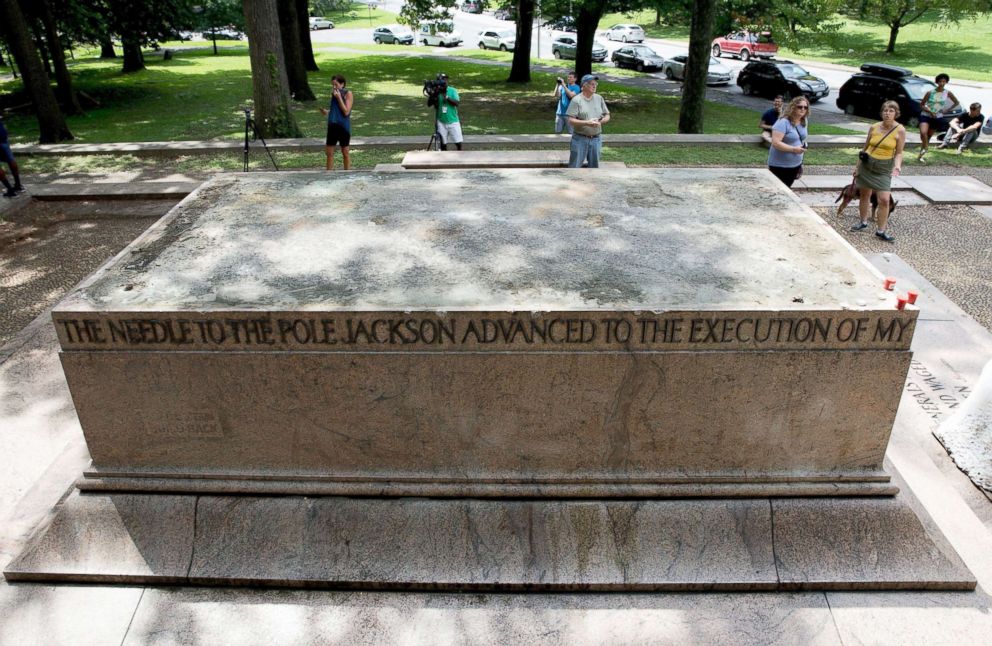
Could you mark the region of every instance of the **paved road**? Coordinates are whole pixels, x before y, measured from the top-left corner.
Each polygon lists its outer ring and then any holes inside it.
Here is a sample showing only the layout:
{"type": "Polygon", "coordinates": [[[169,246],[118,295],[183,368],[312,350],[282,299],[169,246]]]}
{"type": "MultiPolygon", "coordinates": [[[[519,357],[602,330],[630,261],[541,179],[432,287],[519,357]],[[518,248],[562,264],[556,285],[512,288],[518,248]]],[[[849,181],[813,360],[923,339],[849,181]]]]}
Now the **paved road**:
{"type": "MultiPolygon", "coordinates": [[[[824,79],[832,89],[829,95],[813,105],[813,111],[825,114],[839,115],[843,112],[836,106],[837,90],[857,70],[851,67],[798,59],[794,60],[814,75],[824,79]]],[[[459,47],[441,50],[451,54],[477,48],[477,33],[484,29],[514,29],[514,22],[497,20],[491,13],[476,14],[454,11],[455,28],[461,33],[464,43],[459,47]]],[[[965,106],[973,101],[980,101],[986,107],[985,114],[992,110],[992,83],[969,82],[955,83],[949,87],[965,106]]],[[[338,29],[313,32],[311,36],[314,42],[345,43],[372,43],[372,27],[360,29],[338,29]]],[[[565,33],[561,32],[535,28],[532,37],[535,58],[553,59],[551,44],[554,38],[565,33]]],[[[744,96],[734,81],[728,86],[711,89],[734,96],[732,102],[750,107],[757,110],[769,102],[765,99],[744,96]]],[[[686,43],[649,38],[645,43],[663,57],[668,58],[686,52],[686,43]]],[[[734,80],[744,64],[741,60],[721,57],[721,62],[732,70],[734,80]]],[[[384,9],[398,13],[403,0],[386,0],[379,3],[384,9]]],[[[598,39],[611,53],[622,45],[600,36],[598,39]]],[[[661,80],[666,77],[660,72],[643,75],[661,80]]]]}

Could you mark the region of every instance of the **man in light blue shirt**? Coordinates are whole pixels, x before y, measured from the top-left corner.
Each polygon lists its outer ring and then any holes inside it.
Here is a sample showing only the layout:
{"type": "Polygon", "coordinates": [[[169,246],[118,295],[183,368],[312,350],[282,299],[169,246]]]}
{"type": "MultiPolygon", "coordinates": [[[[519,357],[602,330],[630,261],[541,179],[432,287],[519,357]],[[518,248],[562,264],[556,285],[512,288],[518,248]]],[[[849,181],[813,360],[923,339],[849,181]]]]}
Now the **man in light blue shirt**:
{"type": "Polygon", "coordinates": [[[567,76],[567,81],[559,77],[553,95],[557,100],[557,105],[555,125],[555,132],[559,134],[566,130],[569,134],[573,134],[573,127],[568,121],[566,114],[571,99],[580,92],[580,88],[576,83],[576,76],[574,72],[570,72],[567,76]]]}

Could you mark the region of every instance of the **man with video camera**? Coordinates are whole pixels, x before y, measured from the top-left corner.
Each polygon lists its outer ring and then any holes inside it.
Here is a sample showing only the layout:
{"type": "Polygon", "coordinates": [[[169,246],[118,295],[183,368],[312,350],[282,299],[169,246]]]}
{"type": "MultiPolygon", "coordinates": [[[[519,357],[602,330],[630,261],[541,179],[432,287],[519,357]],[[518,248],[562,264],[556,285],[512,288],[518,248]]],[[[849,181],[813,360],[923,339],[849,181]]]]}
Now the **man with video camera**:
{"type": "MultiPolygon", "coordinates": [[[[437,77],[433,94],[428,94],[428,105],[436,106],[436,127],[440,140],[440,150],[447,150],[447,143],[454,143],[460,152],[463,148],[463,138],[457,109],[460,101],[458,92],[448,84],[448,76],[442,72],[437,77]]],[[[425,94],[429,91],[425,83],[425,94]]]]}
{"type": "Polygon", "coordinates": [[[566,115],[567,109],[571,99],[580,92],[580,88],[576,82],[576,76],[574,72],[567,73],[567,84],[564,78],[558,77],[555,89],[553,95],[557,101],[556,117],[555,124],[555,133],[560,134],[567,129],[568,134],[573,134],[573,126],[569,122],[566,115]]]}

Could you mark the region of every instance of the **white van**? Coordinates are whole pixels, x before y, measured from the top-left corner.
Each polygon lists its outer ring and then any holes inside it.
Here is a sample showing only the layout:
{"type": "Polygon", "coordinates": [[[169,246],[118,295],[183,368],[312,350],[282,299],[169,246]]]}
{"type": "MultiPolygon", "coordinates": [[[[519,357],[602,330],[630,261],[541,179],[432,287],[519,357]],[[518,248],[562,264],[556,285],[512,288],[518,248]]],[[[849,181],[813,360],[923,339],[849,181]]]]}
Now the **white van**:
{"type": "Polygon", "coordinates": [[[453,47],[461,44],[463,41],[459,33],[454,28],[453,23],[449,22],[422,22],[419,28],[418,39],[426,46],[436,46],[453,47]]]}

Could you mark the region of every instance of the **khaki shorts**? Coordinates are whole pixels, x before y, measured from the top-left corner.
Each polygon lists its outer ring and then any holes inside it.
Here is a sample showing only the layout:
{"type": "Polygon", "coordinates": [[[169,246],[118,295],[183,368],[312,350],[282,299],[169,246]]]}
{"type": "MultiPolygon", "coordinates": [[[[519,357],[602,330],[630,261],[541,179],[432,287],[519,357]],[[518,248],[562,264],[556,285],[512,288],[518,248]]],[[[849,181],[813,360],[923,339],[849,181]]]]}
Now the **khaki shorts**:
{"type": "Polygon", "coordinates": [[[443,123],[439,121],[437,123],[437,129],[443,143],[445,144],[452,143],[456,144],[464,142],[461,129],[460,122],[448,123],[443,123]]]}

